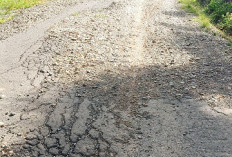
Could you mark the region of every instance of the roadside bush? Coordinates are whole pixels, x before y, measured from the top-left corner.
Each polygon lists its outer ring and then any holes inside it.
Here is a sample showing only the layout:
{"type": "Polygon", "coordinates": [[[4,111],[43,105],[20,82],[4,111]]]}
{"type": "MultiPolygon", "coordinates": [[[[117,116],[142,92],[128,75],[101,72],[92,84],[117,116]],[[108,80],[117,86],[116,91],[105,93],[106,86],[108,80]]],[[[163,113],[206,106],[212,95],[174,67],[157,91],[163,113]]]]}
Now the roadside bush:
{"type": "Polygon", "coordinates": [[[178,0],[183,4],[183,8],[187,9],[190,12],[194,13],[198,15],[198,19],[202,26],[203,27],[209,29],[209,28],[211,25],[211,23],[231,37],[229,37],[232,41],[232,0],[178,0]]]}
{"type": "Polygon", "coordinates": [[[227,13],[232,13],[232,3],[230,2],[226,2],[222,0],[211,0],[207,7],[206,8],[205,12],[211,16],[212,20],[212,22],[217,23],[224,21],[224,19],[227,15],[227,13]]]}
{"type": "Polygon", "coordinates": [[[232,35],[232,13],[229,13],[229,12],[225,15],[223,15],[223,20],[217,25],[221,28],[220,29],[224,30],[230,35],[232,35]]]}
{"type": "Polygon", "coordinates": [[[196,0],[203,6],[205,6],[210,3],[210,0],[196,0]]]}
{"type": "Polygon", "coordinates": [[[212,22],[216,24],[221,30],[223,30],[230,35],[232,35],[232,4],[231,0],[211,0],[209,4],[206,7],[205,11],[210,17],[212,22]]]}

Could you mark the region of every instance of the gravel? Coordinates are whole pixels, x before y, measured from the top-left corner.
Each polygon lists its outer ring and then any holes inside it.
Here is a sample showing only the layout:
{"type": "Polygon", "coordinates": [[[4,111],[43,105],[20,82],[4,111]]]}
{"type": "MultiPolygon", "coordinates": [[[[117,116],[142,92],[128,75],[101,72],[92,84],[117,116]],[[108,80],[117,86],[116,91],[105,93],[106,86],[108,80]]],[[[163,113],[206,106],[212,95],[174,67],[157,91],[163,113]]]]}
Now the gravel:
{"type": "Polygon", "coordinates": [[[11,19],[10,21],[0,25],[0,40],[3,40],[13,35],[14,34],[25,31],[27,29],[30,27],[34,26],[39,23],[45,20],[53,17],[58,14],[64,9],[69,6],[76,5],[74,4],[80,3],[80,0],[70,0],[66,1],[62,0],[53,0],[46,2],[43,4],[37,5],[33,7],[23,10],[17,10],[12,13],[14,17],[12,21],[11,19]]]}

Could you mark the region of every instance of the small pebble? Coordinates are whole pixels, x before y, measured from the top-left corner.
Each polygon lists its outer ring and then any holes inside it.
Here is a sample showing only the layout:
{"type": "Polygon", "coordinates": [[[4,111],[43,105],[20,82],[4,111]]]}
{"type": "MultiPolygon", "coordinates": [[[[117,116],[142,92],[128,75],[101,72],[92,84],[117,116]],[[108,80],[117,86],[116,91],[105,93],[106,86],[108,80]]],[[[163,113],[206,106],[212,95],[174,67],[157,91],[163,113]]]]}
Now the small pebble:
{"type": "Polygon", "coordinates": [[[10,113],[9,116],[12,117],[16,114],[14,113],[10,113]]]}
{"type": "Polygon", "coordinates": [[[56,106],[56,103],[52,103],[51,106],[54,106],[52,107],[56,106]]]}
{"type": "Polygon", "coordinates": [[[0,95],[0,99],[2,99],[6,98],[6,95],[2,94],[0,95]]]}
{"type": "Polygon", "coordinates": [[[2,122],[0,122],[0,128],[4,127],[6,125],[2,122]]]}
{"type": "Polygon", "coordinates": [[[139,134],[138,139],[142,139],[142,135],[141,137],[139,134]]]}

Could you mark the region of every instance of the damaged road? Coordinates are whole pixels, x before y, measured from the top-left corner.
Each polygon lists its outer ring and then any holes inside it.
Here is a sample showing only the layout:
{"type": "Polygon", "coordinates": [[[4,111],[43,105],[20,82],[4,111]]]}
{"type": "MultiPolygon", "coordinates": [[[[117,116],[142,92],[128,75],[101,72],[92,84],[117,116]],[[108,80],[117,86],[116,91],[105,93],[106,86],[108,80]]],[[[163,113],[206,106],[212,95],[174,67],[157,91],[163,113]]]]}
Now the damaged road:
{"type": "Polygon", "coordinates": [[[49,157],[55,156],[86,157],[90,156],[109,157],[125,157],[129,156],[146,157],[179,157],[187,156],[228,157],[232,156],[232,51],[226,40],[209,32],[205,32],[198,24],[192,20],[194,16],[180,9],[180,6],[176,0],[131,0],[63,1],[55,0],[41,5],[27,9],[18,15],[13,21],[0,25],[0,95],[0,156],[31,157],[44,156],[49,157]],[[29,13],[38,15],[32,17],[29,13]]]}

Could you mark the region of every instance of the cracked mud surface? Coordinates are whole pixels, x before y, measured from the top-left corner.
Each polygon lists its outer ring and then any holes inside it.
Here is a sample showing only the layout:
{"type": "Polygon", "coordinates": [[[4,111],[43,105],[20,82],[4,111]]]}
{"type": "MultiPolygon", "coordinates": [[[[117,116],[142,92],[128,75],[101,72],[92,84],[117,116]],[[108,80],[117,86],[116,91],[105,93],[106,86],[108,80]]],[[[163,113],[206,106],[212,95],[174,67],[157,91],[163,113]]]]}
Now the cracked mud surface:
{"type": "Polygon", "coordinates": [[[0,54],[0,94],[6,95],[0,102],[0,156],[31,157],[44,156],[48,157],[52,156],[89,157],[87,156],[114,157],[134,156],[141,157],[182,157],[186,156],[227,157],[232,156],[232,108],[232,48],[227,46],[227,41],[219,37],[203,31],[193,19],[193,15],[187,13],[181,10],[179,4],[174,0],[132,0],[66,1],[54,1],[28,9],[21,15],[26,15],[31,12],[41,15],[39,19],[32,21],[27,19],[19,25],[16,21],[21,19],[20,14],[14,21],[1,25],[0,28],[11,28],[9,29],[1,29],[0,54]],[[41,12],[50,12],[46,16],[41,12]]]}

